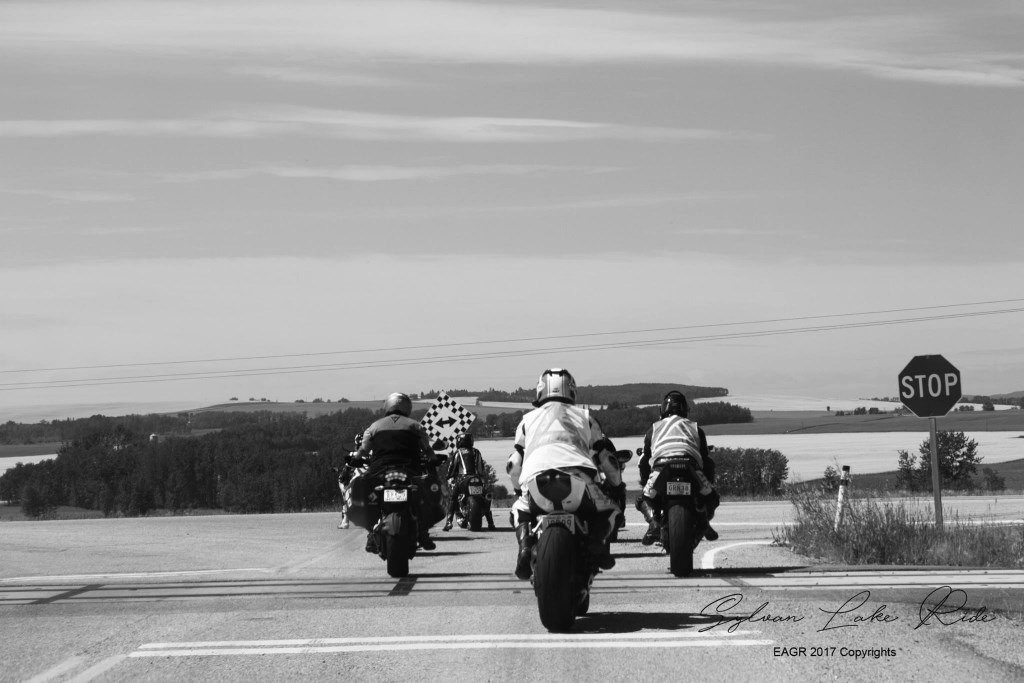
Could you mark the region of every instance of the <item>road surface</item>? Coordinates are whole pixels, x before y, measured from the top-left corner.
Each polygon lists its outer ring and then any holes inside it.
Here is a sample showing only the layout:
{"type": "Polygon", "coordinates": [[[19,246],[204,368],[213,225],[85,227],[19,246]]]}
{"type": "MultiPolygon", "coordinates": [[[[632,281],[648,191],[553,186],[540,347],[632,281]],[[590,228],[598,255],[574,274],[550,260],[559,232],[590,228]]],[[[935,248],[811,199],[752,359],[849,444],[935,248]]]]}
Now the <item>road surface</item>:
{"type": "MultiPolygon", "coordinates": [[[[812,680],[1024,680],[1024,658],[1021,654],[1024,572],[974,569],[824,568],[772,544],[772,531],[789,521],[787,503],[724,504],[718,519],[720,541],[701,544],[694,559],[703,568],[685,580],[671,576],[665,554],[639,543],[644,527],[634,510],[615,550],[617,566],[596,579],[590,612],[570,634],[548,634],[539,622],[531,585],[512,576],[516,542],[504,514],[496,510],[497,531],[436,533],[438,550],[416,556],[407,579],[388,578],[382,560],[363,551],[365,536],[360,530],[337,530],[338,515],[318,514],[189,517],[0,524],[1,681],[356,680],[682,680],[686,678],[773,681],[812,680]]],[[[1004,520],[1022,516],[1023,501],[1000,499],[997,514],[1004,520]]]]}

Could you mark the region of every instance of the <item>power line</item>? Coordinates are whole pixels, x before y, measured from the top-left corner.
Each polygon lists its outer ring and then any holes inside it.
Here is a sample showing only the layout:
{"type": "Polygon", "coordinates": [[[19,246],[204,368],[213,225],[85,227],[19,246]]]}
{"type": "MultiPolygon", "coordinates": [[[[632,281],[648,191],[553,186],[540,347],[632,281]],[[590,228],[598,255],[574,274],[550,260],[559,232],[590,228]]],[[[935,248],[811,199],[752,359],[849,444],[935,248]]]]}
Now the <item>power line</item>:
{"type": "Polygon", "coordinates": [[[513,350],[503,350],[453,355],[445,355],[360,361],[345,363],[307,365],[169,374],[161,374],[105,378],[57,380],[0,384],[0,391],[52,388],[61,388],[226,378],[336,371],[385,367],[394,367],[514,357],[522,357],[561,352],[582,352],[613,349],[728,340],[906,324],[1024,312],[1024,307],[983,311],[952,313],[940,315],[798,327],[685,337],[678,337],[513,350]]]}
{"type": "Polygon", "coordinates": [[[403,351],[417,351],[431,349],[518,343],[562,339],[584,338],[637,334],[771,324],[898,313],[1024,302],[1024,298],[998,300],[857,312],[788,317],[740,322],[730,322],[617,331],[604,331],[558,335],[420,345],[284,354],[165,361],[23,369],[0,370],[0,374],[89,370],[210,363],[218,363],[341,355],[403,351]]]}

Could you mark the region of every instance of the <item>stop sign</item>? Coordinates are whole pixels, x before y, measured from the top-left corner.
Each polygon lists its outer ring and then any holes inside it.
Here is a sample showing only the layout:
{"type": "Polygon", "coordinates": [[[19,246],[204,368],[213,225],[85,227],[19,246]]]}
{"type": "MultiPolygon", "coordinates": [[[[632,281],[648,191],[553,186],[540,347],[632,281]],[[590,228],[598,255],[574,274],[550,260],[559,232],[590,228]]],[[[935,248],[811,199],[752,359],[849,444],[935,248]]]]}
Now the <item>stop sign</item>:
{"type": "Polygon", "coordinates": [[[960,371],[940,355],[923,355],[914,357],[899,375],[899,393],[902,403],[918,417],[935,417],[945,415],[962,397],[960,371]]]}

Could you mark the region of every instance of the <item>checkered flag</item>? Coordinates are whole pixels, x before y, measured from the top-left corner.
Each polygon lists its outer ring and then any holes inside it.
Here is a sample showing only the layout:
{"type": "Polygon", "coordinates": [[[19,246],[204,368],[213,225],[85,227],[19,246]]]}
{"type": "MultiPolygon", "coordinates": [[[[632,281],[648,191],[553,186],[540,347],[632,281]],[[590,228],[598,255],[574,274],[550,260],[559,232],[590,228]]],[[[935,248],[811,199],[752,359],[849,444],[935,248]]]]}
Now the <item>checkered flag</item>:
{"type": "Polygon", "coordinates": [[[459,438],[466,433],[477,417],[445,393],[441,391],[421,421],[432,443],[441,440],[448,444],[450,449],[454,449],[459,438]]]}

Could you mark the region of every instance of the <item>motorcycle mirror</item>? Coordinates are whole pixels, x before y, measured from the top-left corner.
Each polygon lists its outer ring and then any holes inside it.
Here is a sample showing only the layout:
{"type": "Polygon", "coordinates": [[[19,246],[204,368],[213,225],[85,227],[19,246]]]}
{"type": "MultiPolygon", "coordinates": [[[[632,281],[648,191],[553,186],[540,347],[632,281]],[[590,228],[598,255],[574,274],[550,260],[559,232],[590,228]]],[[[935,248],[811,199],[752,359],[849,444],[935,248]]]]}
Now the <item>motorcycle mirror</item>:
{"type": "Polygon", "coordinates": [[[618,461],[622,465],[630,461],[633,455],[633,452],[627,449],[623,450],[618,450],[615,452],[615,456],[618,461]]]}
{"type": "Polygon", "coordinates": [[[635,451],[637,456],[642,456],[643,454],[643,447],[638,447],[635,451]]]}

